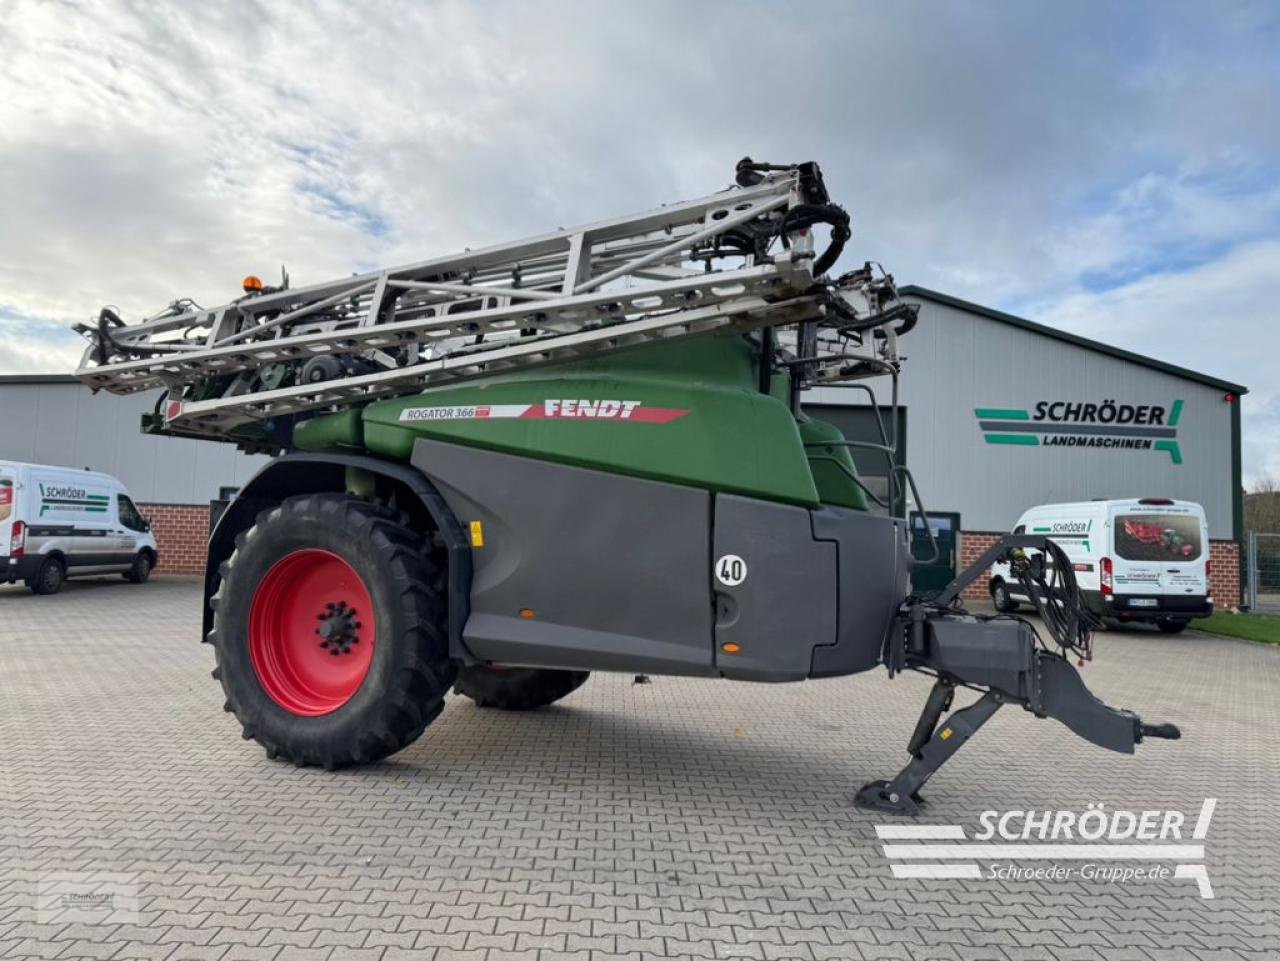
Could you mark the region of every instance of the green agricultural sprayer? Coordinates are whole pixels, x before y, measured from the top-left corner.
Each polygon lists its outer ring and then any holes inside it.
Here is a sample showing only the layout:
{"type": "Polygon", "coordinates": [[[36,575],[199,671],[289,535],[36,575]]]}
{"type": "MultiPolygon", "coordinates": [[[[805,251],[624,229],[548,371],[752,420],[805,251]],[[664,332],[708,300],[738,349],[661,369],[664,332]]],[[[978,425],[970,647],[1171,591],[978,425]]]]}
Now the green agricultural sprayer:
{"type": "Polygon", "coordinates": [[[841,676],[876,668],[923,670],[936,678],[900,774],[859,791],[861,804],[914,814],[923,782],[1005,702],[1057,719],[1094,744],[1129,753],[1144,736],[1177,737],[1172,725],[1150,726],[1093,698],[1067,657],[1090,655],[1090,624],[1063,553],[1045,537],[1009,536],[935,598],[910,597],[906,522],[887,509],[918,493],[887,429],[875,443],[855,442],[803,410],[805,390],[826,384],[862,385],[874,410],[873,378],[889,381],[896,407],[900,339],[916,325],[916,308],[899,300],[891,277],[871,265],[831,276],[849,233],[849,216],[830,200],[817,164],[769,165],[743,160],[729,190],[643,213],[298,289],[247,278],[243,297],[210,310],[186,300],[130,325],[108,308],[84,332],[90,342],[78,374],[86,384],[114,392],[163,391],[144,429],[160,434],[222,441],[278,456],[239,491],[210,535],[204,637],[214,648],[227,708],[272,757],[330,768],[376,761],[411,744],[438,715],[451,688],[484,705],[515,709],[545,706],[578,688],[594,670],[777,682],[841,676]],[[1008,559],[1046,623],[1045,641],[1020,619],[969,616],[957,604],[961,589],[998,559],[1008,559]],[[853,447],[886,457],[893,496],[876,497],[855,470],[853,447]],[[945,718],[957,687],[977,688],[980,697],[945,718]]]}

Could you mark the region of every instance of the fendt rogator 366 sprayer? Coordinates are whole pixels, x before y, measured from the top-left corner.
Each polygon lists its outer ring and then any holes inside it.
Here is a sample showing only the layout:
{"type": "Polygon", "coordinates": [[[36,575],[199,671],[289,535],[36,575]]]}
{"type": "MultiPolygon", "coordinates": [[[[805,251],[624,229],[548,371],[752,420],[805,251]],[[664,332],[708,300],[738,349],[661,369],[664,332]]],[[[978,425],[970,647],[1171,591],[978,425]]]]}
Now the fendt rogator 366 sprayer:
{"type": "Polygon", "coordinates": [[[801,408],[807,387],[842,384],[876,402],[870,378],[889,378],[897,407],[898,340],[916,324],[916,309],[898,299],[891,277],[870,266],[830,276],[849,234],[849,216],[830,200],[817,164],[773,165],[741,161],[732,188],[644,213],[297,289],[246,278],[243,297],[210,310],[184,299],[141,322],[126,325],[110,307],[82,331],[91,341],[77,375],[88,385],[118,393],[165,389],[143,428],[159,434],[233,442],[245,450],[280,454],[245,486],[223,514],[209,540],[204,638],[213,645],[227,708],[272,757],[329,767],[376,761],[410,744],[440,712],[450,687],[482,705],[532,709],[566,696],[597,670],[778,682],[912,668],[937,678],[896,778],[865,785],[857,801],[892,812],[916,813],[921,785],[1002,703],[1016,704],[1109,749],[1131,753],[1144,736],[1177,737],[1173,725],[1152,726],[1091,696],[1067,656],[1090,656],[1090,624],[1063,553],[1043,537],[1008,537],[935,598],[910,597],[906,522],[881,508],[920,498],[896,454],[893,430],[862,446],[801,408]],[[1048,641],[1019,619],[971,617],[958,607],[959,591],[998,559],[1009,560],[1047,625],[1048,641]],[[892,491],[883,504],[859,478],[850,449],[860,445],[887,459],[892,491]],[[976,701],[943,719],[959,686],[980,692],[976,701]]]}

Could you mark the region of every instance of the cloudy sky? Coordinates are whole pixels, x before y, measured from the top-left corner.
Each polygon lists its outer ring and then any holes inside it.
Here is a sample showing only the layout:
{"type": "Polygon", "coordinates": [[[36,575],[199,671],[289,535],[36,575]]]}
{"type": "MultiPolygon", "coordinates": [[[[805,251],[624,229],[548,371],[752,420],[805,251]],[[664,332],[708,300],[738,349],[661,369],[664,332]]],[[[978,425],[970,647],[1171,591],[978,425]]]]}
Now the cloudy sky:
{"type": "Polygon", "coordinates": [[[210,304],[231,298],[246,272],[272,277],[284,262],[298,284],[599,218],[719,189],[738,158],[820,161],[856,226],[846,260],[881,259],[902,281],[921,284],[1245,384],[1246,476],[1280,475],[1280,7],[1273,3],[806,3],[700,2],[322,3],[0,2],[0,372],[69,370],[80,343],[65,328],[111,302],[133,319],[182,294],[210,304]]]}

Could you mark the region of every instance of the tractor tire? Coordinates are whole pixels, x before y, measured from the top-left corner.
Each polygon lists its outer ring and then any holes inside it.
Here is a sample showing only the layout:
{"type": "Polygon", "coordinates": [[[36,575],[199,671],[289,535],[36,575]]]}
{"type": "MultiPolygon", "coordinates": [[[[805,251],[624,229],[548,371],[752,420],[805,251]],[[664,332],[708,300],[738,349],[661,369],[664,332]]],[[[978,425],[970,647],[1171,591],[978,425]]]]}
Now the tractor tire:
{"type": "Polygon", "coordinates": [[[545,669],[491,667],[480,665],[461,668],[453,691],[468,697],[481,707],[491,707],[514,711],[536,709],[553,703],[565,697],[583,685],[589,677],[589,672],[545,669]]]}
{"type": "Polygon", "coordinates": [[[1176,634],[1180,633],[1187,628],[1189,622],[1185,620],[1169,619],[1157,621],[1157,626],[1160,631],[1166,634],[1176,634]]]}
{"type": "Polygon", "coordinates": [[[221,582],[213,599],[214,626],[208,638],[216,652],[215,676],[227,697],[224,709],[235,714],[246,738],[260,742],[269,758],[332,769],[377,761],[410,745],[439,714],[458,669],[449,656],[444,573],[430,555],[423,535],[408,528],[395,511],[345,494],[327,493],[292,497],[257,516],[254,525],[237,536],[235,550],[219,570],[221,582]]]}
{"type": "Polygon", "coordinates": [[[990,592],[995,609],[1001,613],[1010,613],[1016,611],[1020,605],[1014,600],[1010,594],[1006,583],[1002,580],[997,580],[991,585],[990,592]]]}
{"type": "Polygon", "coordinates": [[[56,557],[50,557],[44,561],[34,576],[25,582],[34,595],[50,595],[58,593],[61,589],[66,579],[66,569],[64,563],[56,557]]]}
{"type": "Polygon", "coordinates": [[[135,557],[130,570],[122,574],[125,580],[131,583],[140,584],[146,583],[150,576],[152,569],[152,562],[151,555],[146,551],[142,551],[135,557]]]}

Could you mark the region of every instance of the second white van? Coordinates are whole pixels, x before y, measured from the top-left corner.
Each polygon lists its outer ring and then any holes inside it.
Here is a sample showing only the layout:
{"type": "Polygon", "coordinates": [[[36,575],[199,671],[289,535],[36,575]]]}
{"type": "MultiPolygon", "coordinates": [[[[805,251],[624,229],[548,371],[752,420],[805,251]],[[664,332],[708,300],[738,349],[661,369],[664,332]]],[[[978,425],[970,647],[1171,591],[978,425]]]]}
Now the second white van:
{"type": "MultiPolygon", "coordinates": [[[[1107,620],[1150,622],[1166,633],[1178,633],[1194,618],[1209,616],[1213,612],[1208,532],[1203,508],[1198,503],[1160,498],[1145,498],[1044,505],[1029,509],[1019,519],[1013,534],[1046,534],[1059,545],[1071,561],[1079,587],[1090,610],[1107,620]]],[[[1019,581],[1012,577],[1007,563],[992,566],[989,587],[994,605],[1004,613],[1030,601],[1019,581]]]]}
{"type": "Polygon", "coordinates": [[[0,583],[24,582],[35,594],[56,594],[67,577],[116,573],[137,584],[147,581],[158,560],[158,549],[148,521],[140,514],[122,483],[108,474],[71,468],[0,461],[0,583]]]}

